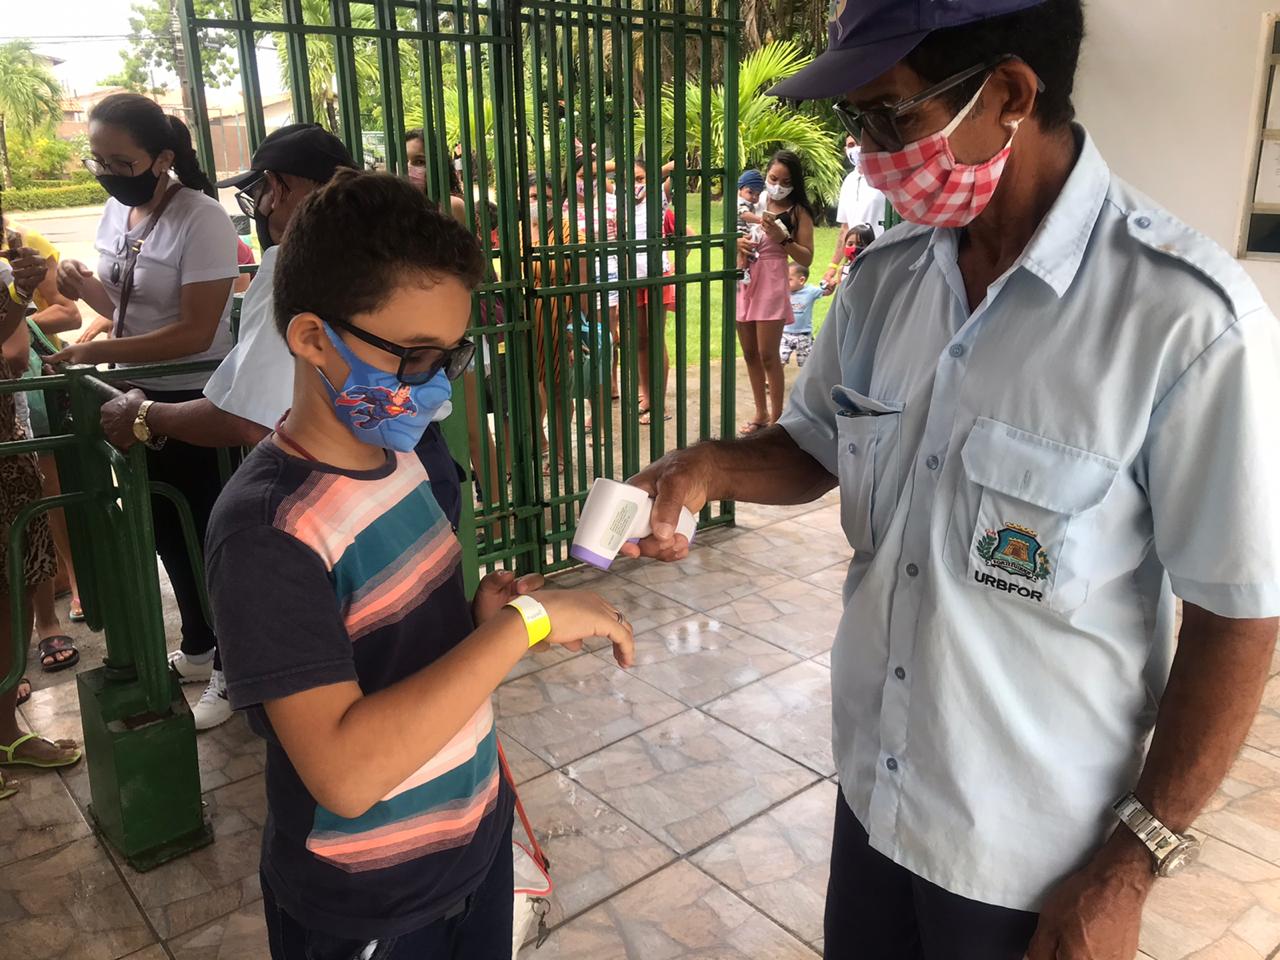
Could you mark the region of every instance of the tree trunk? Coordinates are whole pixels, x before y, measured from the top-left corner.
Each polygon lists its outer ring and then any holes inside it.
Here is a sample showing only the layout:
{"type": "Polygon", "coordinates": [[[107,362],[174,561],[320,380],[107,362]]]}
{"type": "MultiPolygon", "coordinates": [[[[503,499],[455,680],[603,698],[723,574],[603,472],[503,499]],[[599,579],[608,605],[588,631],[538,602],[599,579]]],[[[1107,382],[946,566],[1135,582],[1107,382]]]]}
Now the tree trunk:
{"type": "Polygon", "coordinates": [[[13,184],[13,179],[7,147],[7,142],[5,120],[4,114],[0,113],[0,165],[3,169],[3,184],[5,188],[10,188],[13,184]]]}

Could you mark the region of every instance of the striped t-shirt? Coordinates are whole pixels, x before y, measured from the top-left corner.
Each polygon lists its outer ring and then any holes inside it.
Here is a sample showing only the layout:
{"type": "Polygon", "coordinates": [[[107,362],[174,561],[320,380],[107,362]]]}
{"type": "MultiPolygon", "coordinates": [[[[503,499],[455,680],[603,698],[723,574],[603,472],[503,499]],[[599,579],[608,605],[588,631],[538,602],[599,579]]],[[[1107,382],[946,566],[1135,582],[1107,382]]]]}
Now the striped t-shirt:
{"type": "Polygon", "coordinates": [[[218,501],[206,539],[210,598],[232,706],[247,710],[252,727],[266,739],[268,816],[264,831],[263,870],[281,907],[305,926],[352,939],[395,937],[445,916],[481,883],[496,855],[510,856],[511,795],[499,773],[493,715],[487,701],[443,749],[357,819],[344,819],[315,802],[272,732],[262,703],[320,686],[355,680],[367,696],[410,676],[439,658],[474,629],[462,581],[459,544],[416,454],[389,454],[386,466],[367,472],[345,471],[291,457],[272,443],[263,443],[240,467],[218,501]]]}

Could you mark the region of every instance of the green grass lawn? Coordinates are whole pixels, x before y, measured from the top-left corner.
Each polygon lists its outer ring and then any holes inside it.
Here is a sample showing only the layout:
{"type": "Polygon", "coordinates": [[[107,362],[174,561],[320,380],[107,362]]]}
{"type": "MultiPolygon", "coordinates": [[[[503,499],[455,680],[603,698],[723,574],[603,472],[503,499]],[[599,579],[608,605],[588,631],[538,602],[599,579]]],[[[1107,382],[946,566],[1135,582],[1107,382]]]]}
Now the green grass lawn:
{"type": "MultiPolygon", "coordinates": [[[[711,286],[707,317],[702,317],[700,284],[694,283],[688,285],[688,303],[686,341],[690,362],[696,364],[699,358],[699,348],[703,322],[709,323],[711,330],[711,359],[720,359],[721,353],[724,314],[722,284],[714,281],[711,286]]],[[[815,254],[809,283],[817,283],[832,260],[838,227],[820,227],[815,230],[815,254]]],[[[833,297],[823,297],[814,305],[814,333],[819,330],[833,301],[833,297]]],[[[695,235],[701,232],[701,209],[692,209],[695,198],[691,196],[688,222],[695,235]]],[[[674,317],[667,322],[667,344],[674,363],[676,338],[674,317]]],[[[688,270],[692,273],[702,272],[701,252],[693,251],[688,258],[688,270]]],[[[710,269],[720,269],[720,251],[713,251],[710,269]]]]}

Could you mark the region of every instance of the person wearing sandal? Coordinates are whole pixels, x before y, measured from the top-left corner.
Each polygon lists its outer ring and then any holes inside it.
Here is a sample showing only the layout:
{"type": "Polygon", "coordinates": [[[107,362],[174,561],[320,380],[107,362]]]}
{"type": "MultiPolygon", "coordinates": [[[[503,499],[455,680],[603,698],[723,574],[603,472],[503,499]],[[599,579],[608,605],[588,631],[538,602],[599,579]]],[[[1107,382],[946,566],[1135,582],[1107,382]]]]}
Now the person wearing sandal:
{"type": "MultiPolygon", "coordinates": [[[[23,765],[47,769],[75,764],[82,753],[73,741],[51,741],[19,728],[16,708],[22,681],[0,695],[0,799],[17,792],[3,784],[2,768],[23,765]]],[[[23,322],[34,289],[47,270],[47,260],[31,248],[11,247],[3,252],[5,274],[11,274],[13,290],[7,289],[9,277],[4,277],[0,315],[0,341],[7,341],[23,322]]],[[[34,453],[0,458],[0,530],[5,538],[17,514],[28,504],[41,497],[42,481],[34,453]]],[[[56,575],[56,556],[46,514],[39,515],[27,525],[24,569],[17,572],[23,579],[26,595],[25,604],[29,617],[34,587],[56,575]]],[[[30,625],[18,637],[12,634],[10,619],[10,595],[6,555],[0,557],[0,676],[8,671],[17,643],[26,643],[30,625]]],[[[14,393],[0,395],[0,442],[26,439],[26,433],[18,418],[14,393]]],[[[0,355],[0,379],[14,379],[14,371],[6,359],[0,355]]]]}
{"type": "Polygon", "coordinates": [[[754,401],[756,414],[740,429],[740,436],[748,436],[776,422],[782,414],[785,384],[780,352],[783,328],[793,320],[788,287],[788,258],[808,268],[813,260],[814,214],[807,194],[804,171],[799,157],[791,151],[779,150],[766,167],[765,188],[767,199],[761,211],[762,222],[758,240],[744,237],[737,242],[741,253],[758,255],[751,267],[751,281],[740,285],[737,303],[737,329],[754,401]]]}

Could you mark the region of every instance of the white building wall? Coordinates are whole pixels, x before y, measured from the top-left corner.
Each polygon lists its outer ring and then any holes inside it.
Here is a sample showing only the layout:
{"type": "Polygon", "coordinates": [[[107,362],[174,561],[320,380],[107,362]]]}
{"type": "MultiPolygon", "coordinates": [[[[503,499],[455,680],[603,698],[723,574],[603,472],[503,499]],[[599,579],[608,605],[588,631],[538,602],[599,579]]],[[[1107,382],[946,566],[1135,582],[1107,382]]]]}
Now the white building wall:
{"type": "MultiPolygon", "coordinates": [[[[1235,255],[1239,255],[1242,216],[1251,190],[1264,45],[1264,14],[1280,12],[1280,0],[1086,0],[1086,41],[1077,81],[1076,110],[1114,171],[1235,255]]],[[[1280,262],[1243,261],[1274,311],[1280,314],[1280,262]]]]}

